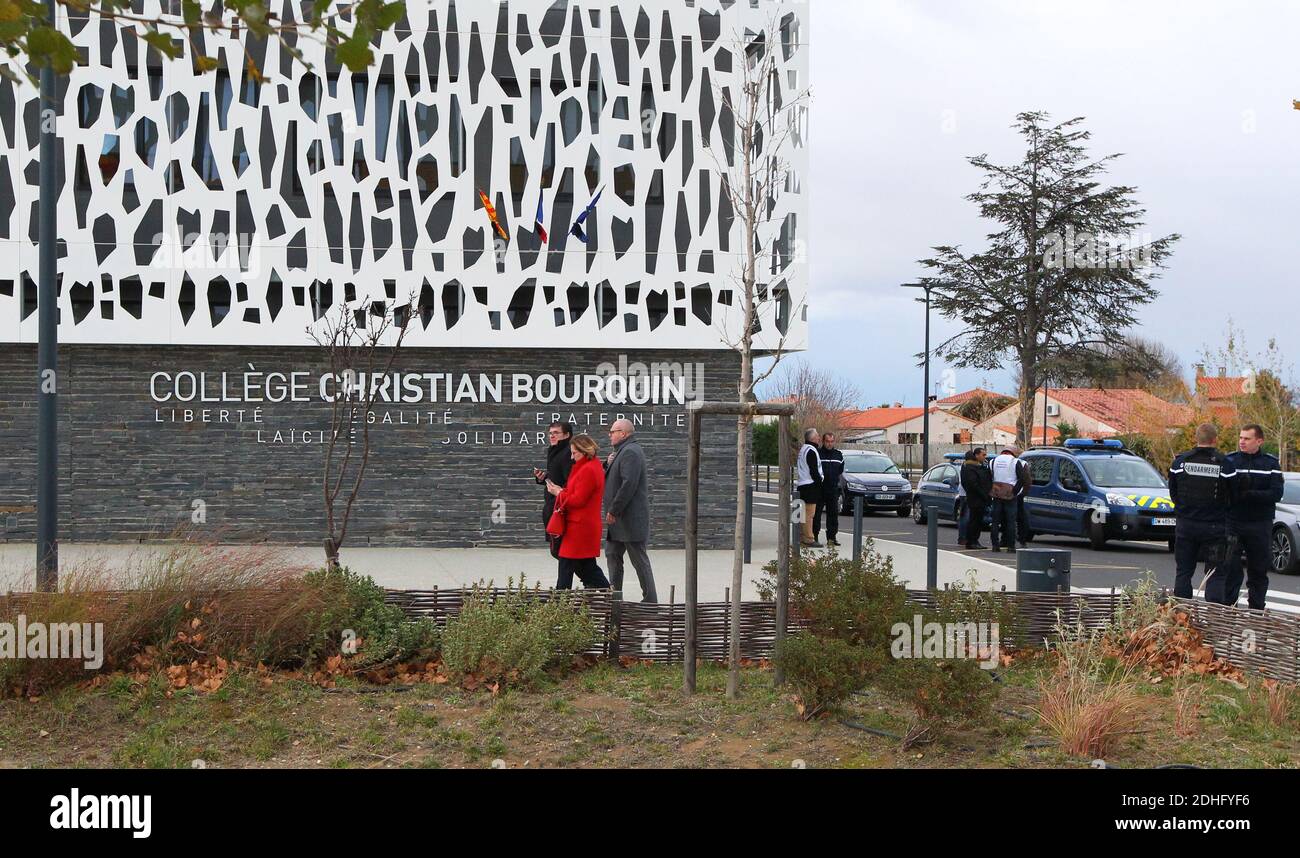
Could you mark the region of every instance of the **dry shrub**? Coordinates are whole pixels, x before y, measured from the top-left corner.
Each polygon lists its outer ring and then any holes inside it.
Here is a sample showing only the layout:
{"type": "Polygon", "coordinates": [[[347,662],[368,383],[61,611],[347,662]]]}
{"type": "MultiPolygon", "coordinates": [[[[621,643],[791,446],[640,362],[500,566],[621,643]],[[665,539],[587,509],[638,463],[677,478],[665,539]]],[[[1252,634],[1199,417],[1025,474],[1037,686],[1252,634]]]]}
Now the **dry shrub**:
{"type": "Polygon", "coordinates": [[[115,662],[143,646],[156,646],[158,660],[169,665],[206,657],[244,658],[273,664],[301,657],[301,644],[310,634],[315,618],[326,605],[326,595],[303,581],[306,568],[288,563],[280,551],[262,547],[232,549],[197,543],[184,543],[148,556],[128,569],[120,604],[111,627],[106,623],[106,648],[115,662]]]}
{"type": "Polygon", "coordinates": [[[1176,735],[1183,738],[1189,738],[1195,735],[1199,730],[1199,720],[1205,696],[1204,686],[1197,684],[1185,684],[1174,689],[1173,696],[1175,704],[1175,711],[1174,730],[1176,735]]]}
{"type": "Polygon", "coordinates": [[[1203,632],[1191,625],[1189,612],[1172,603],[1160,606],[1157,618],[1152,622],[1123,636],[1113,634],[1107,638],[1107,651],[1127,665],[1144,668],[1162,676],[1171,677],[1189,674],[1202,675],[1216,675],[1241,682],[1242,672],[1225,659],[1217,657],[1212,647],[1205,642],[1203,632]]]}
{"type": "Polygon", "coordinates": [[[1285,727],[1290,722],[1293,705],[1296,698],[1296,685],[1284,683],[1271,679],[1266,679],[1263,683],[1267,695],[1266,702],[1266,710],[1269,723],[1276,727],[1285,727]]]}
{"type": "Polygon", "coordinates": [[[1126,590],[1127,601],[1117,610],[1103,641],[1105,652],[1128,666],[1143,669],[1165,677],[1188,675],[1218,675],[1227,680],[1241,682],[1242,672],[1225,659],[1217,657],[1212,647],[1206,643],[1202,632],[1191,624],[1189,611],[1176,603],[1161,601],[1155,580],[1148,575],[1135,586],[1126,590]]]}
{"type": "MultiPolygon", "coordinates": [[[[133,555],[123,567],[110,574],[100,564],[88,563],[64,570],[55,593],[11,594],[0,599],[0,622],[16,623],[20,614],[30,623],[103,623],[103,670],[141,670],[222,660],[269,664],[302,663],[320,655],[320,619],[330,604],[331,592],[304,579],[305,568],[291,564],[276,550],[259,547],[229,549],[196,542],[183,542],[133,555]]],[[[82,660],[54,659],[0,659],[0,695],[35,696],[61,685],[90,678],[82,660]]]]}
{"type": "Polygon", "coordinates": [[[1062,627],[1058,619],[1059,642],[1051,647],[1058,657],[1057,670],[1043,678],[1039,683],[1040,703],[1034,710],[1065,753],[1077,756],[1104,757],[1126,737],[1138,731],[1149,719],[1149,701],[1141,695],[1133,667],[1120,665],[1117,670],[1107,663],[1106,646],[1101,634],[1084,630],[1081,626],[1071,629],[1062,627]]]}

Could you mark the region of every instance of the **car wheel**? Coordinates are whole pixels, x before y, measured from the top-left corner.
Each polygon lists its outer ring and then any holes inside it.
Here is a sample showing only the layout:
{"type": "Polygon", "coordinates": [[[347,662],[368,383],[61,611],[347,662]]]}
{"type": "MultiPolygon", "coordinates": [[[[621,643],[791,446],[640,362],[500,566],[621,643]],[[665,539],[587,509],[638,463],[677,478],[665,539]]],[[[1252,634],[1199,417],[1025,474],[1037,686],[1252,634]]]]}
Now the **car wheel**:
{"type": "Polygon", "coordinates": [[[927,515],[921,502],[920,499],[915,499],[912,505],[912,517],[914,522],[918,525],[923,525],[927,523],[927,515]]]}
{"type": "Polygon", "coordinates": [[[1087,537],[1091,548],[1096,551],[1101,551],[1105,549],[1107,540],[1104,523],[1098,520],[1095,515],[1090,518],[1087,530],[1087,537]]]}
{"type": "Polygon", "coordinates": [[[907,517],[911,511],[907,508],[900,507],[897,512],[899,517],[907,517]]]}
{"type": "Polygon", "coordinates": [[[1271,541],[1272,557],[1272,568],[1275,573],[1289,574],[1295,569],[1297,562],[1296,546],[1289,531],[1284,527],[1280,527],[1274,530],[1271,541]]]}
{"type": "Polygon", "coordinates": [[[1168,553],[1174,553],[1176,548],[1176,539],[1170,538],[1168,541],[1168,553]]]}

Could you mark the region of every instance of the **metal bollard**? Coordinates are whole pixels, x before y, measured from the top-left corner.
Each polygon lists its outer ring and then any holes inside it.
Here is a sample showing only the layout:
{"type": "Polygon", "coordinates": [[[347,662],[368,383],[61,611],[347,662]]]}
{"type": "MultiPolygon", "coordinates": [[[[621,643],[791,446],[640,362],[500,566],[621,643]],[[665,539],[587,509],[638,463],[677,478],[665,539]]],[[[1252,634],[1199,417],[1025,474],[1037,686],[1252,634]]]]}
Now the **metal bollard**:
{"type": "Polygon", "coordinates": [[[932,504],[929,508],[927,515],[927,551],[926,558],[927,568],[926,572],[927,580],[926,586],[928,590],[938,590],[938,576],[937,572],[938,558],[938,519],[936,507],[932,504]]]}
{"type": "Polygon", "coordinates": [[[856,495],[854,499],[853,545],[852,557],[855,564],[861,560],[864,522],[864,499],[863,495],[856,495]]]}
{"type": "Polygon", "coordinates": [[[747,564],[751,563],[753,535],[754,489],[752,482],[747,490],[745,505],[745,518],[743,562],[747,564]]]}

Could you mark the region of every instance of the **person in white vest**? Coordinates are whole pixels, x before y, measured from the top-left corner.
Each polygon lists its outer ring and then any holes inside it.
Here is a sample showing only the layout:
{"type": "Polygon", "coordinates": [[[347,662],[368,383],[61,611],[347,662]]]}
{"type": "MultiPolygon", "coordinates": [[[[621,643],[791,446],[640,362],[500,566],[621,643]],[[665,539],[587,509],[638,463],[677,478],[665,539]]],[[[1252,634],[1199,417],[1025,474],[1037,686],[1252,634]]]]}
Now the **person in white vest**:
{"type": "Polygon", "coordinates": [[[822,501],[823,487],[823,479],[819,449],[820,435],[816,428],[808,428],[804,434],[804,442],[797,457],[796,468],[796,491],[804,506],[801,544],[806,547],[823,547],[816,539],[813,532],[813,523],[816,513],[817,505],[822,501]]]}
{"type": "Polygon", "coordinates": [[[1005,449],[992,462],[992,475],[993,479],[990,534],[992,551],[999,552],[1003,547],[1014,552],[1017,540],[1018,512],[1018,495],[1028,489],[1025,469],[1019,466],[1019,449],[1013,446],[1005,449]]]}

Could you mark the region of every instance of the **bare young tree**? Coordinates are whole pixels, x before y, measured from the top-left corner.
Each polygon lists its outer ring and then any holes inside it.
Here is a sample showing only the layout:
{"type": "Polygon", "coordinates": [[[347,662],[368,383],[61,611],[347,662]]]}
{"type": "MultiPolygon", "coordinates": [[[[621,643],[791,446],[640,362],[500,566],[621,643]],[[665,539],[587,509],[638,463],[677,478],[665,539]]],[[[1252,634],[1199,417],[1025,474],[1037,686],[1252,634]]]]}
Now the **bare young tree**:
{"type": "Polygon", "coordinates": [[[1174,396],[1183,388],[1183,369],[1178,356],[1160,342],[1134,334],[1126,334],[1114,343],[1102,344],[1094,350],[1073,354],[1056,361],[1050,366],[1045,366],[1058,386],[1108,389],[1133,388],[1146,390],[1158,396],[1174,396]]]}
{"type": "Polygon", "coordinates": [[[1205,349],[1204,358],[1211,366],[1223,367],[1232,377],[1239,377],[1243,380],[1231,399],[1238,430],[1241,425],[1257,424],[1263,428],[1268,439],[1277,444],[1279,461],[1283,470],[1287,470],[1291,450],[1300,438],[1300,404],[1298,399],[1294,365],[1288,363],[1276,341],[1271,338],[1262,352],[1252,353],[1248,348],[1243,334],[1230,319],[1227,326],[1224,347],[1215,350],[1205,349]]]}
{"type": "Polygon", "coordinates": [[[791,403],[796,407],[792,425],[793,437],[781,439],[779,443],[796,444],[801,441],[804,428],[817,427],[823,434],[829,432],[839,436],[843,434],[846,416],[857,410],[862,397],[861,391],[851,382],[830,372],[815,368],[805,360],[784,364],[784,370],[768,385],[776,399],[791,403]]]}
{"type": "Polygon", "coordinates": [[[1015,401],[1014,397],[991,393],[980,392],[973,395],[968,399],[953,409],[955,413],[972,421],[977,425],[986,421],[1003,410],[1009,405],[1015,401]]]}
{"type": "MultiPolygon", "coordinates": [[[[725,151],[723,160],[710,148],[721,183],[721,195],[740,219],[743,247],[739,272],[732,274],[742,311],[739,331],[722,330],[722,338],[740,356],[739,403],[754,403],[756,386],[769,377],[786,354],[788,324],[803,310],[803,300],[793,304],[783,274],[799,255],[781,228],[789,223],[778,216],[779,201],[794,179],[789,160],[782,155],[789,145],[803,146],[809,93],[806,89],[791,90],[780,71],[778,59],[793,16],[771,19],[763,30],[735,35],[732,61],[739,64],[739,80],[715,86],[714,93],[721,110],[719,123],[725,151]],[[773,361],[763,372],[755,373],[755,337],[767,325],[781,333],[776,345],[763,353],[773,361]]],[[[750,477],[752,413],[737,418],[735,538],[731,595],[731,643],[727,697],[736,698],[739,684],[739,619],[743,576],[745,499],[750,477]]]]}
{"type": "Polygon", "coordinates": [[[342,301],[307,330],[312,339],[326,351],[331,380],[330,421],[322,446],[323,458],[322,485],[326,534],[324,544],[327,568],[338,569],[341,549],[347,536],[349,523],[372,458],[371,419],[381,392],[381,385],[386,383],[410,326],[414,301],[413,295],[404,306],[389,309],[380,301],[359,308],[342,301]]]}

